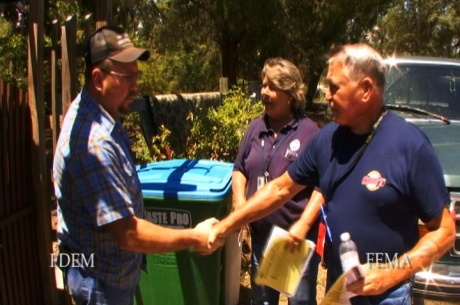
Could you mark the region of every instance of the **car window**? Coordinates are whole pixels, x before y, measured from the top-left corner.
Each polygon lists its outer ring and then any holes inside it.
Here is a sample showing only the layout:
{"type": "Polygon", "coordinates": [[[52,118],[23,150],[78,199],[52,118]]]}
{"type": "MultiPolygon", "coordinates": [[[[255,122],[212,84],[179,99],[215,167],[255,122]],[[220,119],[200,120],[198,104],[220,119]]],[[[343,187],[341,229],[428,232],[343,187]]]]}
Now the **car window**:
{"type": "Polygon", "coordinates": [[[452,120],[460,120],[460,67],[444,65],[400,64],[397,66],[393,66],[389,68],[386,78],[385,103],[408,106],[418,108],[438,114],[452,120]]]}

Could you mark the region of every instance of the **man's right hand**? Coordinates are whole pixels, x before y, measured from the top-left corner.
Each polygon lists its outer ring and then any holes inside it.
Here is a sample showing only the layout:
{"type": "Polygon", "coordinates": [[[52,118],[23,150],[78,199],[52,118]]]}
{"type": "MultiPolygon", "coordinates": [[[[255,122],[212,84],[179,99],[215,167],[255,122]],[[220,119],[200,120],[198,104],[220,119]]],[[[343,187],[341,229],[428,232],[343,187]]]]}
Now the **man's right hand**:
{"type": "Polygon", "coordinates": [[[214,251],[224,244],[226,239],[226,235],[223,228],[222,223],[218,222],[220,223],[215,224],[212,228],[208,238],[208,248],[212,251],[214,251]]]}
{"type": "Polygon", "coordinates": [[[208,255],[213,253],[215,249],[210,249],[208,246],[208,238],[213,226],[219,222],[216,218],[212,217],[205,220],[197,224],[193,230],[195,231],[198,236],[198,240],[199,240],[198,244],[193,249],[203,255],[208,255]]]}

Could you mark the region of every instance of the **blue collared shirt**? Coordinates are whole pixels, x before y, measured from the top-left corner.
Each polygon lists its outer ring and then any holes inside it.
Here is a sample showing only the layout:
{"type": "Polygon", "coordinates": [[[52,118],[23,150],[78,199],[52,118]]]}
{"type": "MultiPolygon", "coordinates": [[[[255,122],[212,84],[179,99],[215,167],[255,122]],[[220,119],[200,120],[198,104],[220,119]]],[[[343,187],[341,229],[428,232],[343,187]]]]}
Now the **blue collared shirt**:
{"type": "Polygon", "coordinates": [[[114,237],[102,227],[107,224],[132,215],[142,217],[143,205],[141,187],[130,148],[129,139],[120,122],[114,119],[90,96],[84,88],[71,105],[65,117],[55,153],[53,171],[55,192],[58,203],[58,225],[57,232],[59,243],[64,245],[71,252],[85,257],[87,261],[92,257],[93,266],[80,266],[91,275],[114,287],[133,287],[139,282],[143,254],[121,249],[114,237]]]}

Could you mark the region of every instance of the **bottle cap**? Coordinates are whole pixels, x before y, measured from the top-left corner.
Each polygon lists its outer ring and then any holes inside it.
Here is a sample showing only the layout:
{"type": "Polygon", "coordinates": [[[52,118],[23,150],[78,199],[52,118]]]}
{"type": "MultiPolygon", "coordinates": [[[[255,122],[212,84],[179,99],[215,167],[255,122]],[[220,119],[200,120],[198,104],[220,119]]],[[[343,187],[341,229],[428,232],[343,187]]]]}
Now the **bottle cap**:
{"type": "Polygon", "coordinates": [[[350,240],[350,234],[347,232],[345,232],[340,235],[341,241],[346,241],[350,240]]]}

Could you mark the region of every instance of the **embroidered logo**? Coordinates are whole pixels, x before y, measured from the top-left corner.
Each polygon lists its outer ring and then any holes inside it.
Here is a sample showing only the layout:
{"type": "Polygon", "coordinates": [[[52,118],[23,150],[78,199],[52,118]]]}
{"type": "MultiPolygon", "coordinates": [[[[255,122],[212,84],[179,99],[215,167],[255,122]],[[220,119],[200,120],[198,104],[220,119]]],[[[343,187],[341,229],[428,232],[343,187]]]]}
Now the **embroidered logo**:
{"type": "Polygon", "coordinates": [[[285,157],[289,159],[294,157],[298,157],[298,151],[300,148],[300,141],[297,139],[296,139],[291,142],[290,143],[289,148],[286,150],[285,157]]]}
{"type": "Polygon", "coordinates": [[[379,172],[374,170],[367,174],[367,176],[364,176],[362,180],[362,184],[366,186],[368,190],[373,191],[375,191],[384,186],[385,186],[386,182],[386,178],[383,178],[379,172]]]}

